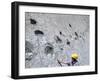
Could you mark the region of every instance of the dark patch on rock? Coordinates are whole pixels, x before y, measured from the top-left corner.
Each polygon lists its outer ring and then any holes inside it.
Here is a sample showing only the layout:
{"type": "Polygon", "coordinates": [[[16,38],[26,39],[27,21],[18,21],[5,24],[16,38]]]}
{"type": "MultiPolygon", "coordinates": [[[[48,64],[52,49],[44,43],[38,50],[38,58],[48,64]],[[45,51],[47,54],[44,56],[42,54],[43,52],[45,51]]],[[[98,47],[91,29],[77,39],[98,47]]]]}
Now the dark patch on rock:
{"type": "Polygon", "coordinates": [[[34,48],[32,44],[28,41],[25,41],[25,52],[27,53],[32,52],[33,47],[34,48]]]}
{"type": "Polygon", "coordinates": [[[26,47],[25,48],[25,52],[28,53],[28,52],[32,52],[30,48],[26,47]]]}
{"type": "Polygon", "coordinates": [[[71,42],[67,41],[67,45],[70,45],[70,43],[71,42]]]}
{"type": "Polygon", "coordinates": [[[70,45],[70,41],[68,39],[67,41],[67,45],[70,45]]]}
{"type": "Polygon", "coordinates": [[[62,50],[63,50],[63,48],[59,48],[62,50]]]}
{"type": "Polygon", "coordinates": [[[60,30],[59,34],[63,36],[65,36],[60,30]]]}
{"type": "Polygon", "coordinates": [[[47,54],[51,53],[49,54],[53,54],[53,47],[49,46],[46,46],[45,49],[45,53],[47,54]]]}
{"type": "Polygon", "coordinates": [[[34,49],[33,45],[28,41],[25,41],[25,60],[30,61],[32,59],[33,55],[32,49],[34,49]]]}
{"type": "Polygon", "coordinates": [[[57,36],[56,35],[55,39],[57,43],[61,43],[63,41],[57,36]]]}
{"type": "Polygon", "coordinates": [[[84,37],[82,36],[79,37],[84,41],[85,41],[84,37]]]}
{"type": "Polygon", "coordinates": [[[75,37],[76,35],[75,40],[77,40],[79,36],[77,32],[75,32],[75,37]]]}
{"type": "Polygon", "coordinates": [[[72,27],[70,23],[69,26],[70,27],[72,27]]]}
{"type": "Polygon", "coordinates": [[[79,38],[75,37],[75,41],[76,40],[79,38]]]}
{"type": "Polygon", "coordinates": [[[34,31],[35,35],[44,35],[44,33],[43,32],[39,30],[36,30],[34,31]]]}
{"type": "Polygon", "coordinates": [[[50,54],[48,53],[53,54],[54,50],[53,45],[49,43],[46,43],[45,52],[46,54],[50,54]]]}
{"type": "Polygon", "coordinates": [[[60,32],[59,32],[61,36],[62,34],[61,30],[60,32]]]}
{"type": "Polygon", "coordinates": [[[33,55],[31,55],[27,57],[26,56],[25,60],[30,61],[32,59],[33,55]]]}
{"type": "Polygon", "coordinates": [[[54,46],[50,43],[46,43],[45,45],[54,46]]]}
{"type": "Polygon", "coordinates": [[[35,19],[30,19],[30,23],[32,24],[36,24],[37,23],[35,19]]]}
{"type": "Polygon", "coordinates": [[[76,33],[75,31],[75,35],[78,37],[77,31],[76,33]]]}

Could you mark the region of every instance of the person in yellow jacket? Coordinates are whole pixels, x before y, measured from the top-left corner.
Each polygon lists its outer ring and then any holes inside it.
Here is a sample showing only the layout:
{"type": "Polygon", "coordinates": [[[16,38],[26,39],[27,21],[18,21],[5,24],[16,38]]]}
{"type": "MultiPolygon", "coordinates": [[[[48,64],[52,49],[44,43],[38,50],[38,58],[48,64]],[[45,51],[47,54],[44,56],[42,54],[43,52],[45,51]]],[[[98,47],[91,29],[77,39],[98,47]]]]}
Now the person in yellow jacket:
{"type": "Polygon", "coordinates": [[[73,67],[78,61],[79,55],[76,53],[72,53],[71,58],[72,60],[71,63],[73,67]]]}
{"type": "Polygon", "coordinates": [[[62,65],[63,64],[67,64],[68,66],[72,66],[77,65],[79,56],[77,53],[72,53],[71,56],[71,61],[69,62],[62,62],[64,61],[57,60],[61,67],[62,65]]]}

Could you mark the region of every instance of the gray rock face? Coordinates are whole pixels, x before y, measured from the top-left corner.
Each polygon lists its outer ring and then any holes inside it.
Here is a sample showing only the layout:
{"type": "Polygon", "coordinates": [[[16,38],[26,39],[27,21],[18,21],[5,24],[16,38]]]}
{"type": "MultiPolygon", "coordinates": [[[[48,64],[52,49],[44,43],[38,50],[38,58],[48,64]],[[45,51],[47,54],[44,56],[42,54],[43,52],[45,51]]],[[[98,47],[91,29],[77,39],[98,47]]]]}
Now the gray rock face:
{"type": "Polygon", "coordinates": [[[43,13],[25,12],[25,13],[25,68],[29,68],[46,67],[61,67],[65,66],[69,67],[71,64],[72,58],[71,60],[71,55],[72,53],[76,53],[80,56],[79,57],[77,60],[78,62],[74,65],[76,66],[89,65],[89,16],[87,15],[82,15],[58,14],[43,13]]]}

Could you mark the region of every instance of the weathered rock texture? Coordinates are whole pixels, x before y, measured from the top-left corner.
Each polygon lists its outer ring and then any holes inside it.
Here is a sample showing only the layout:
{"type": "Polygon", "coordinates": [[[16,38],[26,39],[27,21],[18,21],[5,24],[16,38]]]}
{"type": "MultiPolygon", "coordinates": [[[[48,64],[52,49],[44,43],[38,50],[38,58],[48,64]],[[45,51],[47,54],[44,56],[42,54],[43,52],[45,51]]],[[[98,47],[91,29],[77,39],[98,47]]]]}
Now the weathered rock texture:
{"type": "Polygon", "coordinates": [[[25,15],[25,51],[25,67],[27,68],[44,67],[55,67],[68,66],[68,64],[64,64],[64,63],[69,62],[71,62],[71,54],[74,52],[79,54],[78,63],[79,66],[85,65],[89,65],[89,16],[87,15],[80,15],[60,14],[56,14],[42,13],[26,12],[25,15]]]}

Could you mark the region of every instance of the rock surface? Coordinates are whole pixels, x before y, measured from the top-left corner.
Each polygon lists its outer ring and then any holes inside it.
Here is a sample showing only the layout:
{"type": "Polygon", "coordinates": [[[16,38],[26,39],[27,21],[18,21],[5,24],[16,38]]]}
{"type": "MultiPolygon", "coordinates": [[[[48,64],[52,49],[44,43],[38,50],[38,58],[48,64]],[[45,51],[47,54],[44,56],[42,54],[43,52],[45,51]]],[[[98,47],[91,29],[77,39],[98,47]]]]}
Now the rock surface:
{"type": "Polygon", "coordinates": [[[67,14],[69,15],[61,14],[56,14],[42,13],[26,12],[25,15],[25,43],[27,43],[25,47],[25,67],[28,68],[46,67],[55,67],[70,66],[65,62],[71,62],[71,54],[75,52],[75,53],[79,54],[78,62],[78,66],[87,65],[89,65],[89,16],[87,15],[73,15],[67,14]],[[39,30],[39,32],[35,32],[38,30],[39,30]],[[36,33],[39,33],[37,36],[36,33]]]}

